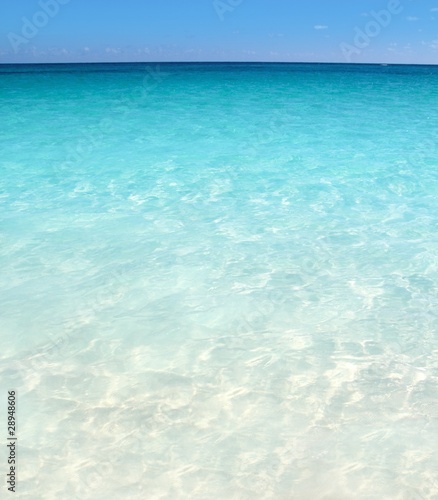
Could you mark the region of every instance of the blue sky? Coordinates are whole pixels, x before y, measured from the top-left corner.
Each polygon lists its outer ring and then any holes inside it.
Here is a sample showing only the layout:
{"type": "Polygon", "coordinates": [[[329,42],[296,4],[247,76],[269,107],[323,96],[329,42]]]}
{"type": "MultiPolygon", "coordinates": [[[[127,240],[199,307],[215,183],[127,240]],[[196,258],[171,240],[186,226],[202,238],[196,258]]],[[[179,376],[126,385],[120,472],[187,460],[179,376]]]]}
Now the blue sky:
{"type": "Polygon", "coordinates": [[[438,0],[2,0],[0,6],[0,62],[82,62],[105,61],[290,61],[438,63],[438,0]]]}

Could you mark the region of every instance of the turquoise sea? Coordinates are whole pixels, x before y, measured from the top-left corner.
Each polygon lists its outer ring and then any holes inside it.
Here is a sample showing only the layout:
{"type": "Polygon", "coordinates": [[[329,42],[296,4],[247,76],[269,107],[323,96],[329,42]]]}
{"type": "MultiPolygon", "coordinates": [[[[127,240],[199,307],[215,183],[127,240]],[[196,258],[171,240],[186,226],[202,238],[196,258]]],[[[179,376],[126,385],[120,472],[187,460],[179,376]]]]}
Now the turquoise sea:
{"type": "Polygon", "coordinates": [[[286,64],[151,64],[5,65],[0,66],[0,264],[1,268],[0,405],[2,445],[0,467],[7,474],[6,425],[7,390],[17,391],[17,499],[163,499],[422,500],[438,498],[438,292],[438,66],[286,64]]]}

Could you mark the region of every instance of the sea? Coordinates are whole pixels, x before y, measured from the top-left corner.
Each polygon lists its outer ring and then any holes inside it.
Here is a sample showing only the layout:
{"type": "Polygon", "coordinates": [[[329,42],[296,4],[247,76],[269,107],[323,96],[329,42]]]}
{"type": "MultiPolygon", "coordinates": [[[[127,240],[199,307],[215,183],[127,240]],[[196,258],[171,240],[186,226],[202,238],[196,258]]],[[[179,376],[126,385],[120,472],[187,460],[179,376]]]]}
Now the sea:
{"type": "Polygon", "coordinates": [[[127,63],[0,65],[0,389],[2,498],[8,495],[10,441],[16,445],[16,499],[386,500],[437,500],[438,494],[438,66],[327,64],[209,63],[127,63]],[[10,440],[7,397],[14,392],[15,435],[10,440]]]}

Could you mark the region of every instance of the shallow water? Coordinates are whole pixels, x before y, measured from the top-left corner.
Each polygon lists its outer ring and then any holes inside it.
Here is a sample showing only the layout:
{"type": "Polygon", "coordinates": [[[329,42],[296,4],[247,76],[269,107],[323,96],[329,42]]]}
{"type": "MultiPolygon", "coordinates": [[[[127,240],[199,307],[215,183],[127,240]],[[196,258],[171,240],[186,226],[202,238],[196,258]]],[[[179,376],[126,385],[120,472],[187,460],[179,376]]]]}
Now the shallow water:
{"type": "MultiPolygon", "coordinates": [[[[216,64],[102,65],[0,66],[1,130],[0,188],[1,288],[0,384],[5,402],[8,388],[18,391],[18,498],[65,498],[334,499],[438,499],[438,432],[437,361],[438,67],[350,65],[216,64]]],[[[5,446],[0,457],[6,472],[5,446]]]]}

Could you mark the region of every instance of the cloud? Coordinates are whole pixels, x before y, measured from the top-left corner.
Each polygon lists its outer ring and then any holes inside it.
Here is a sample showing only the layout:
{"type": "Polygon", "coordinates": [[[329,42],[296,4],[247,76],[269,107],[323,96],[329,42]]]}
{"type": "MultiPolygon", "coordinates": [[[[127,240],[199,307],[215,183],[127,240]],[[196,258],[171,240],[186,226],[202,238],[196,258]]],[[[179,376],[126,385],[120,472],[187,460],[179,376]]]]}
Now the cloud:
{"type": "Polygon", "coordinates": [[[426,41],[422,40],[421,42],[421,46],[422,45],[429,48],[433,50],[438,50],[438,39],[433,39],[435,40],[426,41]]]}
{"type": "Polygon", "coordinates": [[[412,22],[414,21],[418,21],[421,19],[415,16],[409,16],[405,18],[407,19],[407,20],[412,22]]]}
{"type": "Polygon", "coordinates": [[[148,54],[150,53],[150,49],[147,47],[141,47],[137,48],[137,53],[140,54],[148,54]]]}
{"type": "Polygon", "coordinates": [[[63,55],[61,56],[69,55],[70,53],[70,51],[65,48],[59,47],[52,47],[48,49],[48,50],[51,55],[57,55],[55,56],[63,55]]]}
{"type": "Polygon", "coordinates": [[[316,30],[321,30],[328,29],[328,26],[326,25],[315,25],[314,28],[316,30]]]}
{"type": "Polygon", "coordinates": [[[433,12],[438,12],[438,7],[433,7],[435,8],[431,8],[430,11],[433,12]]]}
{"type": "Polygon", "coordinates": [[[121,48],[111,47],[106,47],[105,50],[106,53],[109,54],[120,54],[122,52],[121,48]]]}

